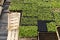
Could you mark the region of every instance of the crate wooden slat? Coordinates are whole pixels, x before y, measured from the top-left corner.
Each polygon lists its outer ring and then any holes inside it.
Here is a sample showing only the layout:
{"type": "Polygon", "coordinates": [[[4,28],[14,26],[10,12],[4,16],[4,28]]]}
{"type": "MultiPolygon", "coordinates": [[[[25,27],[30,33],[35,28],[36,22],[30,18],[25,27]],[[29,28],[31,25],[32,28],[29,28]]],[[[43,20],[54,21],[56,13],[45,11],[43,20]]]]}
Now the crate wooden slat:
{"type": "Polygon", "coordinates": [[[7,40],[18,40],[19,27],[20,17],[20,13],[16,12],[10,12],[12,13],[8,14],[8,35],[7,40]]]}
{"type": "Polygon", "coordinates": [[[3,5],[4,1],[5,0],[0,0],[0,5],[3,5]]]}
{"type": "Polygon", "coordinates": [[[60,25],[58,25],[56,29],[56,33],[57,33],[58,40],[60,40],[60,25]]]}

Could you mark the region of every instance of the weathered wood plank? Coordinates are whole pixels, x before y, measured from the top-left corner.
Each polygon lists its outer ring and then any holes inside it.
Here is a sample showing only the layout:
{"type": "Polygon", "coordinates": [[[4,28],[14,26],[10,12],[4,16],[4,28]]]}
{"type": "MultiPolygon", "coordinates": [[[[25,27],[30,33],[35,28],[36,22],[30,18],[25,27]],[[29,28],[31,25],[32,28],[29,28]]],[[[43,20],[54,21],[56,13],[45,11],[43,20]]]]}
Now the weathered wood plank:
{"type": "Polygon", "coordinates": [[[7,40],[18,40],[19,27],[20,15],[20,13],[16,12],[10,12],[12,13],[8,14],[8,36],[7,40]]]}
{"type": "Polygon", "coordinates": [[[5,0],[0,0],[0,5],[3,5],[4,1],[5,0]]]}
{"type": "Polygon", "coordinates": [[[60,40],[60,25],[58,25],[56,29],[56,33],[57,33],[58,40],[60,40]]]}

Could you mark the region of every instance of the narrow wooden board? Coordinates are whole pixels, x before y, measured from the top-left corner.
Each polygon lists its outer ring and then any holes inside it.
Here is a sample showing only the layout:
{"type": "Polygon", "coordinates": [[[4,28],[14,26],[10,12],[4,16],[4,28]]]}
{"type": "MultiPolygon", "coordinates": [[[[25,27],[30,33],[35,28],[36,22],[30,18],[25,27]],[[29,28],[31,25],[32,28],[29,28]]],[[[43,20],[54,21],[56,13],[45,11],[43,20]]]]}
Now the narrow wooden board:
{"type": "Polygon", "coordinates": [[[19,27],[20,17],[20,13],[16,12],[11,12],[13,13],[8,14],[8,30],[18,29],[19,27]]]}
{"type": "Polygon", "coordinates": [[[8,14],[8,35],[7,40],[18,40],[19,27],[20,17],[20,13],[16,12],[11,12],[13,13],[8,14]]]}
{"type": "Polygon", "coordinates": [[[0,5],[3,5],[4,1],[5,0],[0,0],[0,5]]]}

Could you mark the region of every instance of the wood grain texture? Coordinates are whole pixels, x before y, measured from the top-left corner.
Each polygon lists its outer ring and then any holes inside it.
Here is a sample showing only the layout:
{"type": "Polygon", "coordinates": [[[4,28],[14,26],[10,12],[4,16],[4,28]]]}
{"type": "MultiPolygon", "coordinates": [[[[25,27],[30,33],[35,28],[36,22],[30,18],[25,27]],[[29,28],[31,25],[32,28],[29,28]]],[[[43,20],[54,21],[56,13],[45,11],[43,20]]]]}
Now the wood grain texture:
{"type": "Polygon", "coordinates": [[[5,0],[0,0],[0,5],[3,5],[4,1],[5,0]]]}

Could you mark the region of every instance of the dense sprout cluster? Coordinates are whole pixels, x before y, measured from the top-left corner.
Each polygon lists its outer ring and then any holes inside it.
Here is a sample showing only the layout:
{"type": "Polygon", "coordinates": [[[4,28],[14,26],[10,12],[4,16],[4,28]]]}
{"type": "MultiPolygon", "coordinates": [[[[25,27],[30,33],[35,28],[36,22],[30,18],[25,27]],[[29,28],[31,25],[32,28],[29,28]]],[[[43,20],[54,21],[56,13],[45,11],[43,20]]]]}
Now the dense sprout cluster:
{"type": "Polygon", "coordinates": [[[58,0],[11,0],[11,4],[9,8],[11,9],[9,10],[23,10],[22,14],[22,18],[21,25],[24,26],[36,26],[37,24],[37,20],[54,20],[56,22],[47,23],[48,31],[55,31],[57,23],[59,26],[60,24],[60,11],[59,13],[60,9],[60,1],[58,0]],[[54,13],[54,17],[53,15],[54,13]],[[52,13],[53,13],[53,14],[52,15],[52,13]]]}

